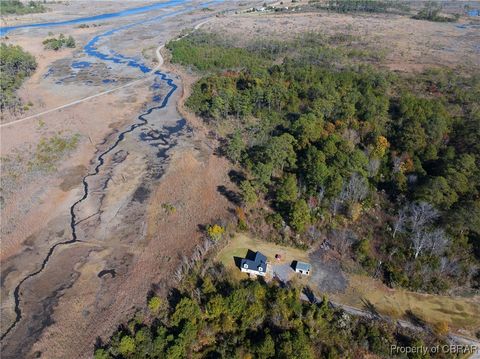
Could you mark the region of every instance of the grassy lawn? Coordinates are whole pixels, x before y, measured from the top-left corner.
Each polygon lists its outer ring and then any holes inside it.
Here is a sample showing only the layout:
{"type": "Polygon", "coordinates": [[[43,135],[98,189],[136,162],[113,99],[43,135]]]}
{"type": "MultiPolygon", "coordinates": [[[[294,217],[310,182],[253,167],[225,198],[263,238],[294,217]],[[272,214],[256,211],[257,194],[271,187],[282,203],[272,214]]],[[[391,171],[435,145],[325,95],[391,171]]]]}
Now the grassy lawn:
{"type": "Polygon", "coordinates": [[[349,286],[345,293],[330,296],[334,301],[359,308],[363,307],[362,299],[365,299],[372,303],[380,313],[396,318],[403,318],[406,311],[410,310],[418,317],[431,324],[435,324],[439,322],[446,322],[451,329],[462,329],[466,330],[474,337],[475,332],[480,326],[480,302],[478,298],[471,298],[452,297],[437,295],[421,294],[399,289],[394,290],[387,287],[378,281],[366,276],[356,275],[348,275],[349,286]]]}
{"type": "Polygon", "coordinates": [[[251,238],[243,234],[236,234],[235,237],[230,240],[229,244],[220,251],[217,257],[218,261],[222,262],[224,266],[232,272],[234,278],[243,279],[248,277],[247,273],[242,273],[235,265],[234,257],[244,258],[246,255],[248,250],[259,251],[265,255],[270,262],[275,263],[275,254],[281,254],[283,263],[289,263],[295,260],[305,261],[308,262],[308,253],[302,250],[290,247],[278,245],[255,238],[251,238]]]}
{"type": "MultiPolygon", "coordinates": [[[[399,289],[390,289],[377,280],[366,276],[347,274],[349,284],[345,293],[335,294],[328,294],[333,301],[361,309],[365,307],[362,299],[371,302],[381,314],[400,319],[405,317],[406,311],[410,311],[418,317],[433,325],[439,322],[446,322],[452,330],[465,329],[472,338],[480,326],[480,302],[478,298],[466,298],[435,295],[421,294],[399,289]]],[[[248,277],[247,273],[242,273],[235,265],[234,257],[244,258],[248,250],[263,252],[271,263],[276,263],[275,254],[281,254],[283,263],[289,263],[294,260],[310,262],[307,252],[299,249],[278,245],[255,238],[251,238],[243,234],[236,234],[217,256],[217,260],[223,263],[226,268],[230,270],[232,277],[240,280],[248,277]]]]}

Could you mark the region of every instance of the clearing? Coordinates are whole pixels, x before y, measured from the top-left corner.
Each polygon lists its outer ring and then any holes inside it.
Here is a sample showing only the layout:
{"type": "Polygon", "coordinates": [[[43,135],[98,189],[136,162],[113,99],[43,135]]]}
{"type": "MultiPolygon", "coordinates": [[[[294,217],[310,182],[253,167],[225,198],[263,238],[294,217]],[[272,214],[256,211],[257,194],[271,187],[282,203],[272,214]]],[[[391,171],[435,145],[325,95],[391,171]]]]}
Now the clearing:
{"type": "Polygon", "coordinates": [[[269,262],[274,267],[289,264],[294,260],[310,262],[313,268],[312,273],[306,281],[318,295],[327,294],[334,302],[364,310],[365,303],[371,303],[379,313],[397,319],[408,319],[408,313],[412,313],[416,317],[432,325],[442,322],[447,322],[450,329],[461,334],[473,337],[475,332],[480,326],[480,302],[477,297],[467,298],[415,293],[405,290],[388,288],[380,282],[370,277],[343,272],[330,261],[324,261],[312,251],[307,252],[300,249],[275,244],[257,238],[253,238],[243,234],[236,234],[218,254],[217,259],[232,273],[232,277],[240,280],[248,278],[248,274],[240,272],[235,262],[235,257],[244,257],[248,250],[259,251],[266,255],[269,262]],[[327,286],[324,281],[345,283],[344,287],[336,285],[327,286]],[[279,254],[283,257],[279,263],[275,258],[275,254],[279,254]]]}

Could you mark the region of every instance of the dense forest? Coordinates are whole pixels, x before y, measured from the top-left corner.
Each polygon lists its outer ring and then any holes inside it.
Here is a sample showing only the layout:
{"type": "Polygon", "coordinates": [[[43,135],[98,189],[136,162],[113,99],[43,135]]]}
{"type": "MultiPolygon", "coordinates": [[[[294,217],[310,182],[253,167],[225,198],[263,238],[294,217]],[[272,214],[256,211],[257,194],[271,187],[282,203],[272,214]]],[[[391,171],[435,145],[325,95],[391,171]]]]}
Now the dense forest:
{"type": "Polygon", "coordinates": [[[0,107],[1,111],[7,110],[16,111],[21,110],[21,102],[15,94],[15,91],[20,87],[24,80],[32,74],[36,68],[37,65],[34,56],[24,51],[20,46],[8,45],[2,43],[0,49],[0,86],[1,90],[0,95],[0,107]]]}
{"type": "Polygon", "coordinates": [[[22,15],[32,13],[41,13],[47,11],[44,5],[38,1],[30,1],[26,4],[18,0],[0,0],[0,15],[11,15],[9,14],[22,15]]]}
{"type": "MultiPolygon", "coordinates": [[[[229,276],[221,266],[211,266],[207,270],[202,262],[202,274],[195,270],[183,280],[180,290],[173,293],[168,301],[156,296],[149,298],[147,312],[140,314],[115,334],[107,345],[99,344],[95,352],[95,359],[122,358],[263,358],[305,359],[318,357],[327,358],[343,358],[366,357],[370,352],[386,358],[391,355],[391,345],[404,346],[433,346],[442,344],[442,340],[432,332],[425,335],[402,328],[381,319],[355,317],[330,306],[326,298],[314,304],[300,300],[300,291],[293,284],[285,288],[274,284],[248,280],[240,282],[229,280],[229,276]]],[[[409,358],[427,358],[421,354],[409,354],[409,358]]],[[[432,357],[449,357],[439,354],[432,357]]]]}
{"type": "Polygon", "coordinates": [[[449,70],[433,70],[413,76],[393,74],[378,67],[374,54],[342,46],[342,36],[327,38],[312,33],[286,43],[257,40],[241,44],[212,34],[198,33],[167,45],[172,51],[172,61],[196,68],[205,74],[194,87],[188,106],[207,121],[224,140],[223,152],[238,166],[240,173],[236,176],[247,213],[249,229],[271,240],[307,248],[326,240],[348,261],[352,261],[369,273],[379,275],[388,285],[432,292],[444,292],[453,288],[478,289],[480,285],[478,266],[480,255],[480,202],[479,198],[480,128],[480,75],[460,76],[449,70]]]}

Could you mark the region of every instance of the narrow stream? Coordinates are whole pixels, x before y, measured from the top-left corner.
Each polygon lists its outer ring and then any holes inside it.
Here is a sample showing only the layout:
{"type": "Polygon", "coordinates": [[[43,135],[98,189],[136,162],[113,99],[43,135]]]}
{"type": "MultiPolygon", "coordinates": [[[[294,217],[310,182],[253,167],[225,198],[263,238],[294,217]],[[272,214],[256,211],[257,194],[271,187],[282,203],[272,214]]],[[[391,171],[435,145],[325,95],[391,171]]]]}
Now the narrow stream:
{"type": "MultiPolygon", "coordinates": [[[[82,241],[77,238],[76,227],[78,223],[75,212],[77,207],[86,200],[89,194],[89,190],[88,179],[99,174],[101,168],[105,161],[105,156],[117,147],[120,142],[124,139],[126,135],[134,131],[135,129],[148,123],[146,116],[150,115],[153,111],[161,109],[166,107],[170,98],[177,89],[177,85],[166,74],[158,71],[152,73],[169,86],[169,90],[159,105],[151,107],[145,112],[138,116],[137,121],[119,134],[115,142],[97,157],[97,164],[92,172],[88,173],[82,180],[83,186],[83,196],[70,207],[70,215],[71,239],[57,243],[50,248],[39,269],[23,278],[14,289],[15,313],[15,320],[2,335],[0,340],[4,339],[22,318],[22,312],[20,306],[20,291],[24,282],[42,272],[45,268],[54,252],[57,247],[82,241]]],[[[148,19],[139,21],[113,29],[96,36],[85,45],[84,52],[103,61],[110,61],[119,64],[126,64],[127,66],[137,68],[144,73],[151,73],[153,70],[139,60],[127,57],[112,51],[108,54],[103,53],[98,50],[98,44],[101,39],[109,37],[119,31],[125,30],[137,25],[152,21],[159,20],[199,8],[207,6],[212,3],[219,2],[218,0],[196,6],[192,6],[182,10],[175,11],[148,19]]],[[[155,6],[139,8],[145,11],[156,9],[163,7],[178,5],[187,1],[173,0],[155,6]]],[[[56,26],[59,24],[74,24],[79,22],[73,20],[69,22],[57,23],[48,23],[52,26],[56,26]]],[[[45,27],[49,24],[35,24],[30,26],[26,25],[21,27],[45,27]]],[[[14,29],[13,28],[1,28],[1,35],[14,29]]],[[[184,120],[180,120],[179,123],[185,125],[184,120]]],[[[100,15],[95,18],[100,19],[100,15]]]]}

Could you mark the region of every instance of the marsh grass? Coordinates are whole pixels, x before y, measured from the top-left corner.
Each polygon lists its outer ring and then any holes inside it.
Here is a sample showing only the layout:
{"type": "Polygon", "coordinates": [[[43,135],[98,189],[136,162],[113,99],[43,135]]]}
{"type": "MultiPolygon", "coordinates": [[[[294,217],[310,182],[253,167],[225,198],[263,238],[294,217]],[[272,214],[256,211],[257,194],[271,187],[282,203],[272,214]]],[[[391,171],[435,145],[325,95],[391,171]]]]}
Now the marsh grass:
{"type": "Polygon", "coordinates": [[[58,133],[51,137],[41,139],[36,148],[32,159],[27,164],[27,168],[30,170],[36,170],[48,172],[52,172],[56,170],[56,167],[59,161],[63,158],[65,154],[73,150],[77,147],[80,136],[78,133],[71,136],[63,137],[58,133]]]}

